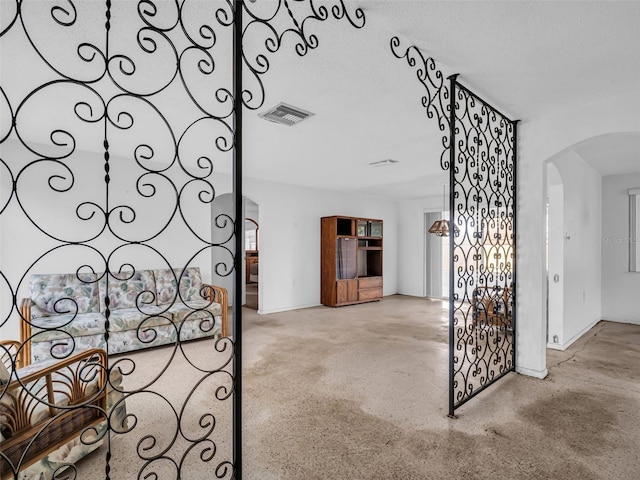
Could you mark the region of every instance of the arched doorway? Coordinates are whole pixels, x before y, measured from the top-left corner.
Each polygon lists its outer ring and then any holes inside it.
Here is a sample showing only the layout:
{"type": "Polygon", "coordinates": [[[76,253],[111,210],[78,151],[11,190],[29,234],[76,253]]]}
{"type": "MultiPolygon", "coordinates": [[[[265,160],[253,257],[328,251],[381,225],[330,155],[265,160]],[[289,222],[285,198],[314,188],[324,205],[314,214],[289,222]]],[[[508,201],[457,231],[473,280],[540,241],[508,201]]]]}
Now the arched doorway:
{"type": "Polygon", "coordinates": [[[548,248],[547,252],[548,288],[546,293],[547,313],[547,345],[551,348],[565,350],[602,319],[609,319],[624,322],[638,322],[638,316],[631,300],[639,282],[630,265],[631,230],[630,225],[630,191],[640,186],[640,166],[637,161],[637,152],[640,147],[640,133],[620,132],[594,136],[567,147],[550,158],[544,165],[546,177],[546,198],[548,202],[547,225],[548,248]]]}

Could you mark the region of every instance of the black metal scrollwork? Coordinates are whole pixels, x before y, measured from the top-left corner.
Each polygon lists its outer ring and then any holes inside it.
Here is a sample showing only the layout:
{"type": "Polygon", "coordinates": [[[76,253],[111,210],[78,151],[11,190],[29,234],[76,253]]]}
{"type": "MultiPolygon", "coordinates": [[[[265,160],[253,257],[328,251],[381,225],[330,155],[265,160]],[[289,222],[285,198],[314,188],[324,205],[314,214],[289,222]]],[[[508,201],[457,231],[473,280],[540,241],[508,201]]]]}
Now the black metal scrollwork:
{"type": "MultiPolygon", "coordinates": [[[[27,363],[38,365],[45,358],[61,362],[93,346],[109,352],[109,365],[101,365],[109,382],[101,388],[110,392],[105,403],[94,403],[91,397],[61,408],[47,425],[62,425],[68,411],[98,410],[79,436],[73,451],[90,450],[102,443],[100,478],[123,475],[122,466],[130,463],[142,475],[182,478],[189,472],[217,471],[220,478],[230,478],[234,467],[227,438],[231,436],[230,414],[229,400],[234,391],[234,341],[226,336],[195,346],[184,341],[215,333],[218,320],[203,292],[187,294],[204,300],[191,301],[181,289],[188,267],[214,268],[218,277],[232,274],[234,262],[232,217],[223,213],[211,219],[211,207],[220,189],[232,189],[223,180],[234,144],[233,120],[234,104],[230,80],[213,59],[230,62],[229,52],[217,47],[220,40],[232,38],[233,5],[226,1],[212,2],[79,2],[8,2],[2,22],[3,64],[11,50],[16,75],[2,74],[0,147],[2,229],[14,228],[17,235],[3,237],[3,250],[12,252],[16,261],[2,263],[2,333],[17,335],[20,321],[31,329],[20,348],[27,363]],[[168,300],[142,280],[145,271],[167,271],[176,291],[168,300]],[[127,297],[129,315],[140,319],[126,337],[118,326],[124,321],[117,304],[127,297]],[[171,395],[175,363],[183,364],[183,374],[191,379],[180,396],[171,395]],[[43,294],[30,305],[29,316],[18,308],[18,296],[34,296],[33,275],[38,276],[43,294]],[[119,352],[166,344],[164,348],[150,353],[151,363],[129,353],[114,357],[119,352]],[[179,322],[167,312],[178,303],[184,307],[179,322]],[[43,275],[57,278],[66,273],[58,291],[43,275]],[[135,285],[135,291],[114,292],[114,285],[135,285]],[[224,231],[212,241],[211,228],[224,231]],[[100,301],[89,304],[97,291],[100,301]]],[[[87,478],[87,466],[73,466],[74,457],[43,455],[29,468],[32,458],[3,449],[15,443],[12,429],[3,423],[5,443],[0,457],[3,479],[6,472],[50,479],[64,470],[69,477],[87,478]]],[[[45,441],[50,429],[45,426],[27,446],[34,452],[45,441]]],[[[53,404],[51,399],[33,390],[31,403],[53,404]]],[[[24,390],[34,388],[28,380],[17,380],[24,390]]],[[[77,383],[96,383],[85,375],[77,383]]]]}
{"type": "Polygon", "coordinates": [[[449,170],[449,129],[450,113],[449,98],[450,92],[442,70],[438,67],[437,63],[433,57],[425,57],[417,47],[413,46],[407,47],[403,53],[400,49],[401,43],[399,37],[393,37],[390,42],[391,50],[394,56],[399,59],[405,59],[410,67],[416,67],[416,75],[419,81],[424,87],[425,93],[422,99],[422,104],[425,109],[428,118],[436,118],[439,129],[442,133],[442,141],[443,151],[440,158],[440,165],[443,170],[449,170]]]}
{"type": "Polygon", "coordinates": [[[139,478],[186,478],[214,474],[216,478],[230,478],[240,471],[231,450],[230,433],[240,428],[230,410],[240,373],[236,368],[236,342],[227,336],[194,343],[185,340],[215,333],[218,320],[211,303],[221,300],[204,285],[182,285],[194,265],[211,277],[229,277],[238,263],[234,247],[235,220],[230,213],[210,214],[221,192],[233,189],[230,176],[239,125],[233,125],[241,103],[234,97],[233,75],[247,68],[255,82],[239,94],[246,109],[261,107],[266,93],[260,77],[269,70],[268,55],[275,53],[291,38],[300,57],[320,43],[308,26],[313,21],[345,19],[358,29],[365,25],[364,13],[359,8],[351,15],[342,0],[318,6],[313,0],[286,0],[257,2],[153,0],[88,2],[68,0],[4,2],[0,28],[3,53],[3,72],[0,100],[0,215],[4,260],[0,267],[0,327],[5,335],[26,334],[9,364],[11,376],[34,404],[53,406],[53,400],[36,392],[28,380],[17,379],[18,357],[36,366],[40,361],[65,362],[78,353],[94,347],[109,354],[98,375],[81,375],[69,389],[76,391],[78,385],[97,385],[104,396],[74,397],[70,404],[57,405],[56,414],[24,446],[30,453],[49,445],[49,428],[61,424],[65,415],[90,418],[75,444],[65,444],[64,455],[50,453],[34,459],[19,450],[8,423],[0,413],[3,448],[0,454],[0,473],[51,479],[63,473],[70,478],[124,478],[123,466],[132,466],[139,478]],[[245,13],[241,64],[235,63],[231,53],[237,8],[245,13]],[[74,466],[76,454],[100,447],[105,466],[91,474],[88,461],[74,466]],[[145,279],[151,269],[166,272],[174,294],[149,287],[145,279]],[[127,337],[120,329],[123,299],[130,303],[129,314],[140,319],[127,337]],[[166,343],[145,357],[129,351],[166,343]],[[176,364],[191,382],[177,387],[176,364]],[[167,312],[177,304],[183,305],[179,322],[167,312]],[[24,305],[18,299],[31,296],[24,305]]]}
{"type": "Polygon", "coordinates": [[[253,84],[242,92],[243,103],[248,109],[255,110],[264,105],[265,91],[261,76],[267,73],[270,67],[268,55],[279,51],[288,40],[293,41],[295,52],[301,57],[319,46],[318,36],[310,32],[310,26],[315,22],[328,20],[331,15],[335,20],[346,19],[354,27],[359,29],[365,26],[365,14],[361,8],[356,8],[353,14],[349,13],[343,0],[336,0],[328,4],[319,4],[313,0],[278,0],[274,2],[257,1],[253,2],[242,2],[248,19],[243,31],[243,63],[254,79],[253,84]]]}
{"type": "Polygon", "coordinates": [[[401,51],[399,37],[393,37],[390,43],[392,52],[397,59],[405,59],[410,67],[415,67],[417,78],[425,89],[422,104],[429,118],[436,118],[442,137],[443,150],[440,159],[441,168],[450,172],[450,222],[452,234],[450,238],[450,360],[450,381],[449,412],[453,416],[454,410],[491,383],[515,368],[515,249],[516,227],[516,124],[458,82],[455,74],[448,83],[433,57],[425,57],[417,47],[411,46],[401,51]]]}
{"type": "Polygon", "coordinates": [[[515,368],[515,339],[516,171],[516,122],[512,121],[458,82],[455,75],[451,79],[452,102],[451,139],[452,148],[450,169],[451,189],[451,223],[457,231],[450,239],[451,265],[454,281],[451,287],[450,309],[451,333],[450,413],[485,388],[515,368]]]}

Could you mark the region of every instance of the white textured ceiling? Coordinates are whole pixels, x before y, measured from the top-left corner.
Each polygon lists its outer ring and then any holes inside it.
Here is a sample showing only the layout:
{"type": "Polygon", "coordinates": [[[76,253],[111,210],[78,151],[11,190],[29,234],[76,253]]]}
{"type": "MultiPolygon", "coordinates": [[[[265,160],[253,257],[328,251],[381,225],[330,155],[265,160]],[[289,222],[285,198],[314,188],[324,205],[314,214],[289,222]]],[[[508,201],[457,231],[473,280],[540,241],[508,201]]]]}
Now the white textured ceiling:
{"type": "MultiPolygon", "coordinates": [[[[510,117],[526,120],[553,111],[640,89],[640,1],[457,1],[345,0],[350,13],[359,6],[365,10],[366,26],[358,31],[344,19],[305,24],[318,37],[319,47],[299,58],[291,41],[270,57],[270,69],[263,77],[267,97],[262,109],[245,113],[245,176],[320,188],[349,191],[396,199],[439,196],[449,176],[440,169],[441,135],[435,120],[427,118],[421,103],[424,87],[417,81],[415,70],[391,54],[390,39],[399,35],[403,46],[416,45],[427,56],[434,57],[445,75],[459,73],[461,82],[485,98],[510,117]],[[290,128],[259,119],[258,114],[282,101],[316,113],[311,119],[290,128]],[[391,158],[400,162],[390,167],[369,167],[369,163],[391,158]]],[[[576,152],[602,174],[621,173],[637,166],[638,141],[634,138],[603,138],[601,143],[588,143],[576,147],[576,152]]],[[[26,50],[24,54],[2,55],[2,85],[19,99],[52,75],[26,50]]],[[[88,31],[75,32],[84,40],[86,36],[100,46],[103,4],[89,1],[77,3],[79,11],[91,10],[88,31]]],[[[189,102],[170,91],[160,97],[178,127],[184,128],[194,114],[185,107],[189,102]]],[[[49,108],[51,119],[39,112],[21,126],[39,132],[38,124],[59,121],[60,109],[49,108]]],[[[135,11],[133,2],[114,2],[114,26],[129,15],[134,23],[135,11]]],[[[18,52],[27,45],[15,31],[2,38],[8,52],[18,52]]],[[[226,44],[216,50],[223,56],[216,59],[219,71],[228,76],[230,50],[226,44]]],[[[78,149],[101,145],[102,131],[97,127],[93,136],[85,133],[78,149]]],[[[65,44],[62,37],[45,37],[38,46],[57,52],[65,44]]],[[[212,134],[205,122],[195,135],[200,141],[197,146],[205,151],[212,134]]],[[[149,122],[149,135],[166,135],[163,129],[149,122]]],[[[215,168],[219,171],[231,171],[228,156],[215,168]]],[[[26,1],[21,8],[34,10],[47,4],[26,1]]],[[[122,155],[131,155],[125,148],[141,136],[121,142],[122,155]]],[[[75,48],[61,53],[79,64],[75,48]]],[[[159,2],[162,11],[176,7],[172,2],[159,2]]],[[[251,49],[260,38],[247,39],[247,48],[251,49]]],[[[300,8],[306,3],[288,2],[292,8],[300,8]]],[[[143,77],[151,84],[160,74],[143,77]]],[[[194,2],[196,8],[211,4],[194,2]]],[[[0,6],[15,5],[2,0],[0,6]]],[[[9,125],[3,116],[0,125],[9,125]]],[[[273,0],[261,0],[268,6],[273,0]]]]}
{"type": "MultiPolygon", "coordinates": [[[[439,168],[440,136],[435,120],[427,118],[421,104],[422,88],[409,65],[393,56],[388,41],[397,34],[406,46],[413,44],[437,60],[445,75],[459,72],[461,82],[483,96],[511,118],[525,120],[549,112],[640,89],[640,2],[636,1],[510,1],[369,1],[347,1],[348,10],[360,5],[366,13],[366,26],[358,31],[345,21],[330,20],[313,26],[321,45],[301,59],[294,53],[292,45],[286,45],[271,58],[271,68],[263,78],[267,96],[263,110],[283,101],[316,113],[313,118],[292,128],[268,123],[253,113],[246,115],[246,175],[254,177],[318,187],[354,191],[392,198],[411,198],[437,194],[448,177],[439,168]],[[372,168],[368,163],[389,158],[400,160],[396,166],[372,168]]],[[[617,157],[624,158],[615,171],[626,168],[637,144],[624,142],[615,149],[617,157]]],[[[617,161],[609,154],[608,165],[617,161]]],[[[594,156],[580,153],[587,161],[594,156]]]]}

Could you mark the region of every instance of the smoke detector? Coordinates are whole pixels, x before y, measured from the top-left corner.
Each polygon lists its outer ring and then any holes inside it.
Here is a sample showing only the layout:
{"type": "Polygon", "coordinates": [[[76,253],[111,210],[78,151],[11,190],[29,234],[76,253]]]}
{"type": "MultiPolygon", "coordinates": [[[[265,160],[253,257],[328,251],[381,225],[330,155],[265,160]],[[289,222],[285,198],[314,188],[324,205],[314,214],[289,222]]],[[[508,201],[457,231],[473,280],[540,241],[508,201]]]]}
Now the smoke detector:
{"type": "Polygon", "coordinates": [[[399,163],[399,161],[398,160],[390,159],[386,159],[384,160],[375,161],[370,163],[369,164],[369,165],[375,167],[388,166],[399,163]]]}
{"type": "Polygon", "coordinates": [[[314,115],[313,113],[281,102],[281,103],[265,112],[259,114],[259,117],[272,122],[290,126],[294,125],[314,115]]]}

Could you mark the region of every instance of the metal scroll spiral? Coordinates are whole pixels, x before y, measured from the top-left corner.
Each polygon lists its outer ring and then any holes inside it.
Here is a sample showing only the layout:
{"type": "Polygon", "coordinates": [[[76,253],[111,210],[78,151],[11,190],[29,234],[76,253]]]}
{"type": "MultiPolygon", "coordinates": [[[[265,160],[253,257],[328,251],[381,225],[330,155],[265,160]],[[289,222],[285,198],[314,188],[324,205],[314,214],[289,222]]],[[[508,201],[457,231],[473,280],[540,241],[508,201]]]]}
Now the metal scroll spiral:
{"type": "MultiPolygon", "coordinates": [[[[0,327],[15,336],[20,322],[31,327],[31,336],[17,349],[36,363],[44,358],[59,363],[92,346],[110,353],[106,365],[91,363],[108,382],[99,390],[111,392],[105,406],[88,398],[64,407],[25,447],[34,450],[63,413],[93,412],[100,421],[85,428],[70,450],[98,448],[104,461],[95,478],[119,478],[121,466],[134,464],[139,478],[183,478],[203,472],[220,479],[233,477],[230,442],[235,349],[232,339],[221,338],[204,343],[182,341],[188,320],[192,331],[211,332],[214,321],[207,302],[191,303],[180,287],[190,267],[211,265],[210,277],[224,278],[232,273],[234,220],[228,213],[210,214],[229,175],[235,136],[232,124],[235,111],[230,69],[235,5],[228,0],[184,1],[89,2],[68,0],[4,2],[0,28],[3,53],[3,75],[0,92],[0,219],[3,233],[10,230],[16,234],[3,238],[3,252],[9,252],[0,268],[0,327]],[[127,297],[131,314],[142,318],[128,341],[143,347],[159,345],[164,336],[173,340],[145,357],[126,353],[116,356],[118,331],[117,304],[127,297]],[[176,292],[168,299],[144,282],[157,269],[167,272],[176,292]],[[186,306],[182,323],[167,320],[167,309],[179,300],[186,306]],[[177,362],[189,373],[190,386],[174,387],[177,362]],[[58,291],[52,292],[46,276],[64,273],[58,291]],[[27,315],[18,300],[37,292],[27,315]],[[90,341],[77,333],[90,327],[96,333],[90,341]],[[135,292],[117,290],[128,282],[136,286],[135,292]],[[88,313],[93,324],[77,324],[88,313]],[[46,321],[50,315],[58,315],[57,324],[46,321]]],[[[261,76],[269,70],[269,58],[291,39],[300,57],[319,45],[308,25],[331,18],[348,20],[356,29],[365,26],[361,8],[350,14],[342,0],[320,6],[312,0],[238,2],[246,15],[243,37],[243,63],[255,81],[240,94],[245,108],[258,109],[266,97],[261,76]]],[[[8,456],[3,448],[0,458],[2,473],[35,474],[37,478],[86,478],[90,475],[71,456],[47,457],[35,466],[41,471],[28,470],[24,456],[8,456]]],[[[49,399],[27,392],[32,404],[51,405],[49,399]]],[[[16,378],[18,363],[9,362],[12,378],[16,378]]],[[[96,380],[82,377],[84,384],[96,380]]],[[[30,386],[20,380],[24,391],[30,386]]]]}
{"type": "Polygon", "coordinates": [[[478,391],[514,368],[514,309],[515,255],[515,153],[514,148],[515,124],[479,99],[469,91],[456,84],[455,95],[455,131],[454,182],[452,186],[455,207],[454,222],[460,233],[453,238],[453,253],[455,269],[454,302],[454,378],[455,402],[459,405],[478,391]]]}
{"type": "Polygon", "coordinates": [[[442,141],[443,151],[440,158],[440,165],[443,170],[449,170],[449,153],[450,143],[449,132],[450,114],[449,99],[450,91],[442,71],[433,57],[425,57],[417,47],[413,46],[408,47],[402,53],[400,39],[393,36],[389,43],[394,56],[399,59],[406,59],[407,64],[415,70],[418,81],[424,86],[424,94],[422,98],[422,104],[429,119],[436,118],[439,129],[442,133],[442,141]]]}
{"type": "Polygon", "coordinates": [[[454,405],[449,406],[451,411],[483,388],[514,368],[515,195],[515,124],[456,82],[452,91],[433,57],[426,57],[414,46],[401,50],[399,37],[392,37],[391,50],[397,59],[406,59],[409,66],[416,68],[416,76],[426,91],[421,101],[429,118],[436,118],[441,132],[443,149],[440,159],[441,168],[452,173],[454,179],[450,188],[453,199],[453,242],[454,284],[450,293],[453,297],[453,372],[454,405]],[[450,132],[455,133],[455,143],[451,145],[450,132]],[[454,113],[450,108],[451,94],[454,101],[454,113]]]}
{"type": "Polygon", "coordinates": [[[255,0],[243,3],[246,21],[243,32],[243,61],[253,80],[242,92],[243,103],[248,109],[255,110],[264,105],[265,93],[262,76],[268,72],[270,67],[269,56],[279,51],[287,42],[292,42],[296,53],[301,57],[319,46],[318,36],[310,31],[315,22],[324,21],[332,17],[337,20],[345,19],[354,27],[359,29],[365,26],[365,15],[363,10],[357,7],[351,14],[342,0],[320,3],[313,0],[281,0],[273,1],[255,0]]]}
{"type": "MultiPolygon", "coordinates": [[[[230,450],[230,404],[235,378],[233,340],[224,337],[203,342],[184,342],[188,330],[212,333],[214,319],[206,301],[190,302],[179,288],[189,267],[198,267],[210,276],[225,277],[233,272],[233,217],[223,213],[211,218],[211,209],[225,185],[234,144],[232,96],[228,71],[219,65],[230,60],[233,8],[228,1],[196,2],[185,1],[89,2],[73,1],[29,2],[4,2],[0,31],[3,55],[3,76],[0,91],[0,213],[4,262],[0,267],[0,336],[17,335],[20,321],[31,325],[31,336],[19,348],[36,364],[44,359],[60,362],[92,346],[107,351],[109,362],[93,366],[104,370],[110,395],[105,407],[90,396],[77,404],[66,406],[24,448],[36,449],[63,413],[94,411],[100,421],[87,426],[69,452],[97,447],[91,461],[76,467],[73,455],[45,455],[36,472],[26,469],[26,457],[0,453],[2,472],[48,479],[63,473],[70,478],[88,478],[87,465],[102,463],[93,473],[98,478],[118,478],[121,465],[134,465],[140,478],[184,478],[188,473],[213,472],[214,478],[231,478],[233,471],[230,450]],[[117,301],[130,302],[129,314],[141,319],[125,342],[134,342],[140,347],[167,344],[143,356],[126,353],[114,357],[119,318],[115,316],[117,301]],[[177,293],[162,303],[159,292],[145,284],[145,271],[167,270],[177,293]],[[19,300],[40,286],[48,292],[32,305],[30,319],[19,308],[19,300]],[[181,323],[170,319],[166,311],[179,300],[186,306],[181,323]],[[191,383],[174,391],[176,362],[191,383]],[[67,274],[58,292],[42,275],[67,274]],[[118,292],[114,285],[135,284],[135,291],[118,292]],[[90,341],[77,333],[88,328],[97,333],[90,341]],[[47,316],[58,314],[59,322],[47,322],[47,316]],[[92,319],[89,324],[78,324],[88,314],[92,319]],[[77,291],[66,291],[71,283],[77,291]]],[[[30,402],[50,405],[49,399],[32,392],[30,402]]],[[[84,375],[77,383],[89,384],[95,380],[84,375]]],[[[15,378],[17,364],[13,361],[10,374],[15,378]]],[[[19,381],[25,392],[33,386],[19,381]]]]}

